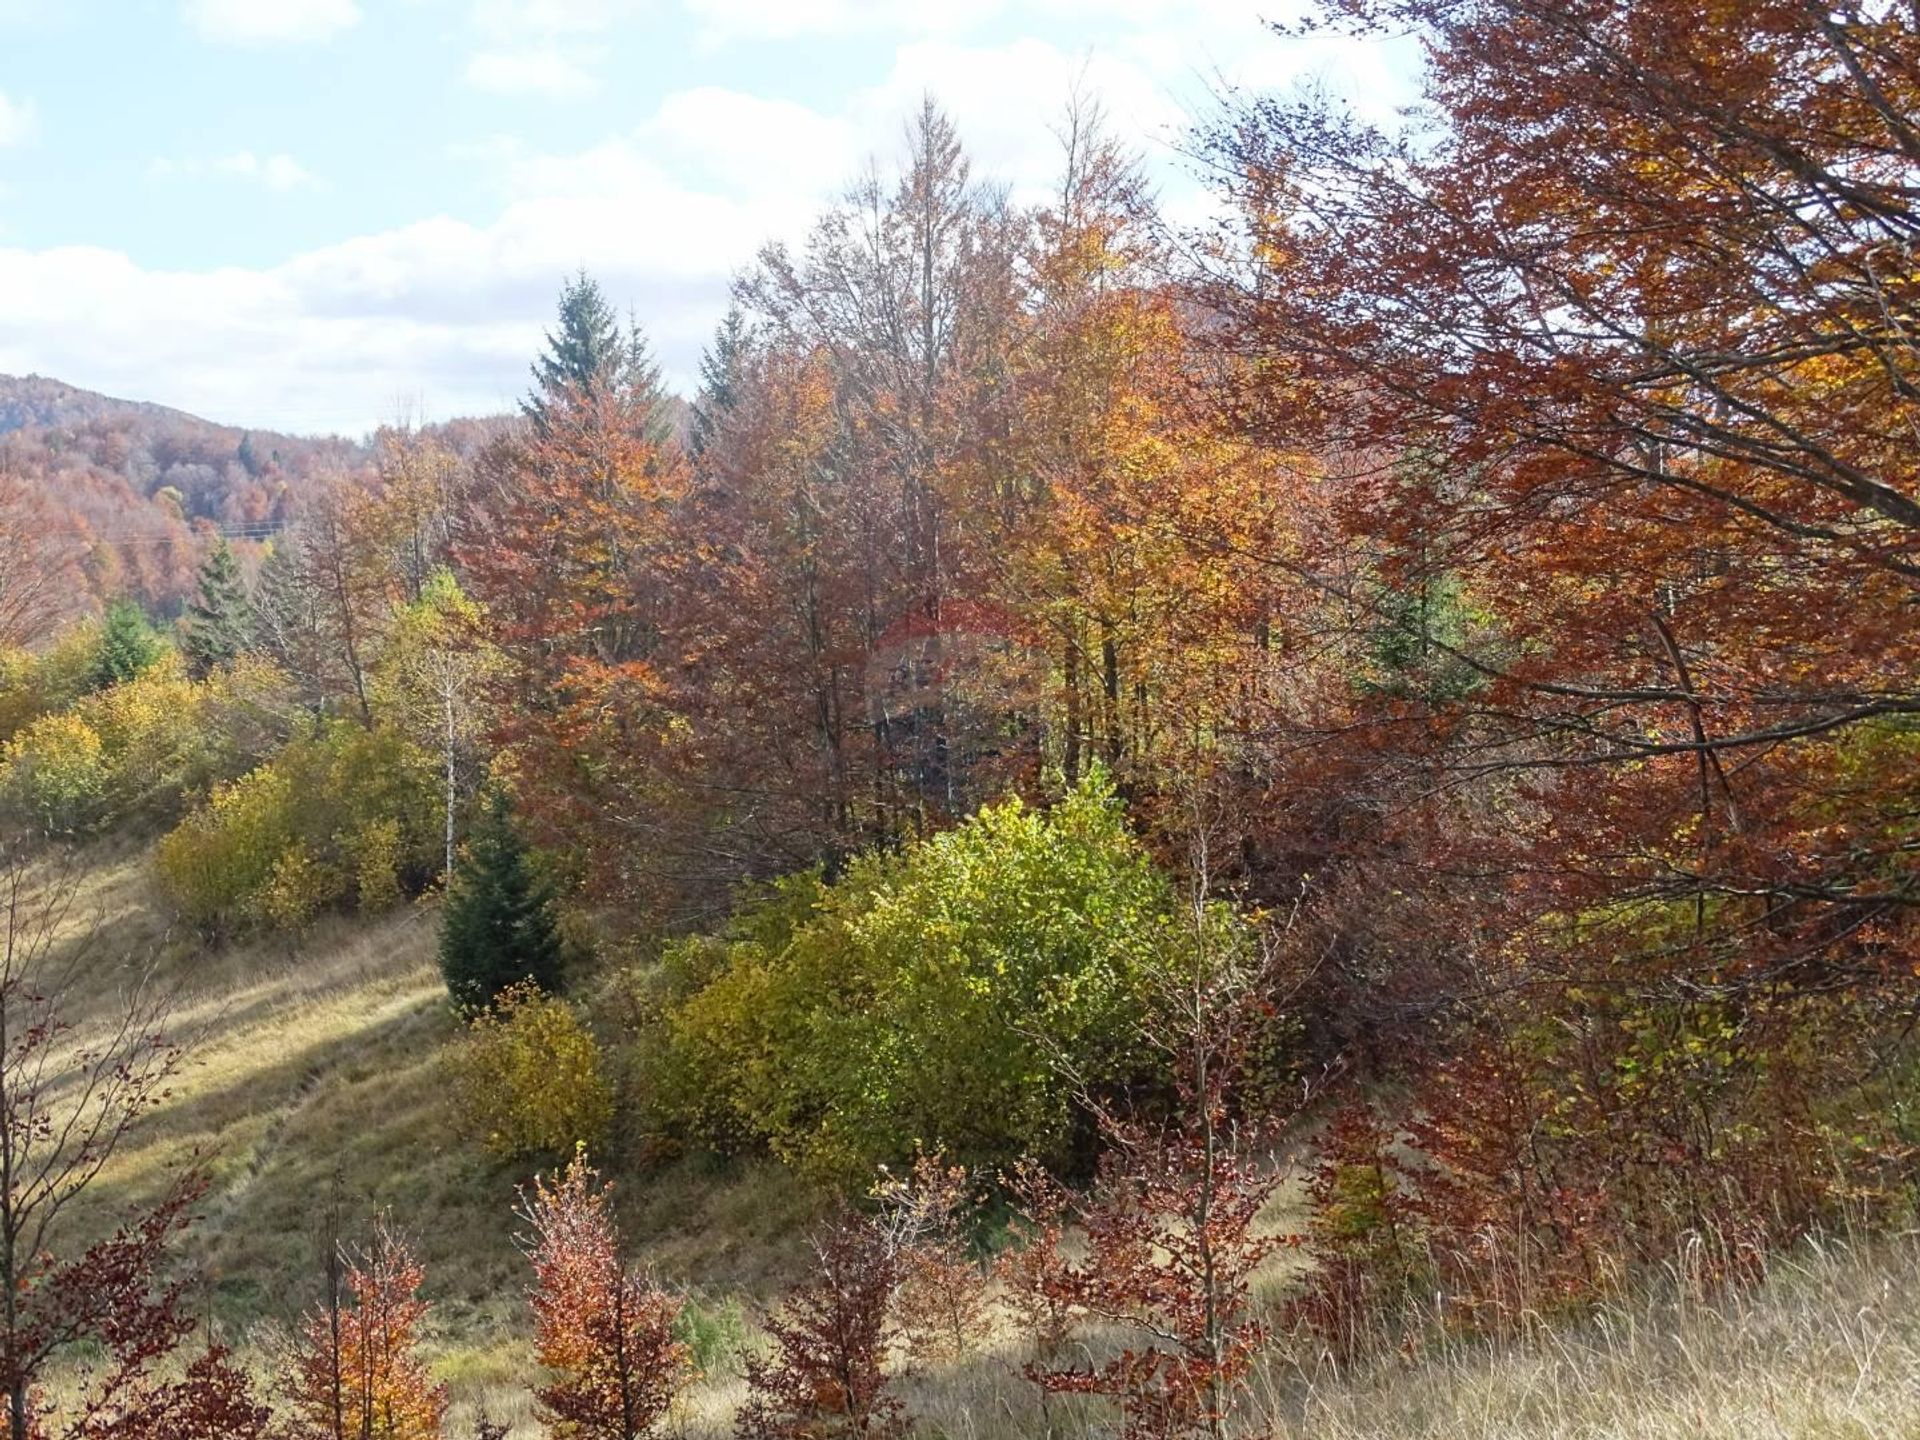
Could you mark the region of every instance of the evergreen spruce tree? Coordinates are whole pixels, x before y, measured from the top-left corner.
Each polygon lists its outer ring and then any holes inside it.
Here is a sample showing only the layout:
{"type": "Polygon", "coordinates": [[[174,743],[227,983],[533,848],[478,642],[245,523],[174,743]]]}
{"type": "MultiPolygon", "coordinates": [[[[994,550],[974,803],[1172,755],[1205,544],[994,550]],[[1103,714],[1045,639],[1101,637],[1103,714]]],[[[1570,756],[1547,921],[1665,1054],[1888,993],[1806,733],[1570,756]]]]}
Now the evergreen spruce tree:
{"type": "Polygon", "coordinates": [[[200,571],[198,596],[188,609],[181,642],[191,674],[200,679],[221,665],[230,664],[254,645],[255,618],[238,562],[225,538],[218,541],[200,571]]]}
{"type": "Polygon", "coordinates": [[[739,403],[749,332],[741,310],[736,306],[730,309],[701,361],[701,389],[693,408],[690,431],[690,450],[696,459],[711,444],[725,418],[739,403]]]}
{"type": "Polygon", "coordinates": [[[331,682],[331,653],[316,586],[296,536],[284,536],[273,544],[259,569],[252,612],[259,647],[300,684],[303,702],[317,715],[324,712],[331,682]]]}
{"type": "Polygon", "coordinates": [[[552,993],[559,988],[561,955],[550,890],[537,876],[513,824],[507,798],[497,790],[485,801],[465,854],[451,882],[442,920],[440,963],[451,998],[463,1009],[480,1010],[512,984],[529,981],[552,993]]]}
{"type": "Polygon", "coordinates": [[[107,608],[91,679],[95,689],[104,689],[135,678],[156,664],[165,652],[165,643],[149,622],[141,608],[132,601],[118,600],[107,608]]]}
{"type": "Polygon", "coordinates": [[[563,286],[556,329],[547,333],[547,351],[534,362],[535,389],[521,407],[537,430],[545,431],[555,413],[589,396],[612,396],[633,409],[652,440],[664,438],[665,417],[659,371],[641,329],[631,318],[625,331],[597,282],[583,272],[563,286]]]}
{"type": "Polygon", "coordinates": [[[625,397],[644,416],[644,435],[657,447],[671,440],[673,428],[660,368],[653,357],[650,345],[635,315],[629,311],[626,345],[627,354],[620,381],[625,397]]]}

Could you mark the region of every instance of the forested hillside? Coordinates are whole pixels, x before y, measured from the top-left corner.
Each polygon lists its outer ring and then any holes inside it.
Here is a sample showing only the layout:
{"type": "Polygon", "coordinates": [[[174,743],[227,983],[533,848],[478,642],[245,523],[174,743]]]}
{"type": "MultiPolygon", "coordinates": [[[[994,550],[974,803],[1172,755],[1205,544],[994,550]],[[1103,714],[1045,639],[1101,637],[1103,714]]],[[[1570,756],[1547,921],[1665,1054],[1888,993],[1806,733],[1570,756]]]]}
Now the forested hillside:
{"type": "MultiPolygon", "coordinates": [[[[113,399],[41,377],[0,377],[0,560],[12,558],[15,530],[32,533],[36,567],[57,572],[61,584],[35,629],[97,611],[112,598],[132,598],[156,616],[176,616],[192,592],[195,570],[211,535],[227,536],[252,556],[329,483],[347,480],[369,467],[373,449],[363,440],[316,439],[221,425],[157,405],[113,399]]],[[[475,420],[444,427],[449,444],[471,450],[490,432],[489,422],[475,420]]],[[[14,644],[31,637],[16,621],[0,623],[0,639],[14,644]]]]}
{"type": "Polygon", "coordinates": [[[1920,410],[1920,24],[1895,7],[1323,0],[1318,23],[1424,40],[1426,105],[1383,129],[1326,94],[1228,97],[1195,144],[1223,218],[1200,234],[1173,225],[1093,104],[1068,107],[1052,199],[1015,205],[929,99],[900,156],[740,276],[689,403],[667,393],[643,329],[586,273],[566,280],[519,415],[329,443],[255,435],[24,381],[6,403],[35,421],[0,441],[0,1038],[0,1273],[0,1378],[15,1435],[216,1437],[1044,1435],[1898,1433],[1920,1369],[1913,1307],[1871,1277],[1910,1274],[1916,1120],[1920,410]]]}

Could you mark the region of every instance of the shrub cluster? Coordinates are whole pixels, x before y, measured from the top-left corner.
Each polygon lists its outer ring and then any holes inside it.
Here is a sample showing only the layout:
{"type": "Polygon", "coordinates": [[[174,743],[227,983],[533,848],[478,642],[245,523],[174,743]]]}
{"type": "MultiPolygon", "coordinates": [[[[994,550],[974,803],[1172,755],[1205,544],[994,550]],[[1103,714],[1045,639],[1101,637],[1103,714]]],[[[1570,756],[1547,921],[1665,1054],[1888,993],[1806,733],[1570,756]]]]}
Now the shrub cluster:
{"type": "Polygon", "coordinates": [[[580,1145],[598,1149],[612,1123],[613,1095],[605,1074],[600,1047],[573,1007],[528,983],[506,989],[492,1007],[474,1017],[467,1039],[454,1056],[452,1092],[459,1126],[501,1158],[567,1155],[580,1145]]]}
{"type": "Polygon", "coordinates": [[[0,813],[34,832],[73,837],[112,826],[168,823],[217,783],[249,770],[283,741],[293,721],[292,687],[283,673],[267,662],[249,659],[200,681],[189,680],[171,652],[125,680],[91,692],[74,684],[85,652],[66,655],[58,648],[42,658],[0,660],[0,726],[11,730],[0,752],[0,813]]]}
{"type": "Polygon", "coordinates": [[[214,936],[251,925],[297,930],[329,907],[349,905],[371,913],[425,888],[437,874],[440,848],[433,760],[396,732],[337,722],[321,725],[287,745],[271,761],[215,791],[209,801],[162,840],[158,860],[163,884],[183,915],[214,936]]]}
{"type": "Polygon", "coordinates": [[[927,1145],[969,1164],[1006,1164],[1028,1154],[1071,1167],[1086,1133],[1074,1091],[1143,1080],[1137,1042],[1145,964],[1183,942],[1176,889],[1132,834],[1106,778],[1096,776],[1044,813],[1009,799],[946,833],[896,852],[864,855],[831,883],[816,874],[788,879],[739,914],[724,934],[677,942],[665,955],[663,1000],[641,1049],[645,1098],[658,1129],[686,1143],[728,1152],[759,1146],[822,1178],[857,1181],[927,1145]]]}

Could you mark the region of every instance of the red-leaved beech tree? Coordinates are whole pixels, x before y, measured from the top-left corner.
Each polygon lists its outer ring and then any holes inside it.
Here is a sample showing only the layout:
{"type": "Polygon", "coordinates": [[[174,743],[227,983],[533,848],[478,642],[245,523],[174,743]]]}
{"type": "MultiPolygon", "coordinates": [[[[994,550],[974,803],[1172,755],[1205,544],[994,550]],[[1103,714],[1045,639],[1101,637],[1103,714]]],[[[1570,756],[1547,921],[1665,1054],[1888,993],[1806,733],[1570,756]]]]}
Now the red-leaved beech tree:
{"type": "Polygon", "coordinates": [[[1447,1287],[1463,1311],[1510,1318],[1579,1297],[1701,1238],[1754,1255],[1863,1207],[1903,1204],[1912,1155],[1871,1096],[1910,1068],[1920,890],[1914,810],[1920,579],[1920,294],[1908,259],[1920,237],[1920,15],[1911,5],[1796,0],[1324,0],[1306,23],[1417,39],[1425,101],[1382,124],[1326,95],[1247,99],[1221,122],[1214,155],[1242,222],[1211,300],[1246,381],[1237,420],[1276,447],[1307,447],[1328,465],[1329,524],[1272,563],[1329,599],[1321,653],[1347,653],[1338,685],[1279,707],[1250,736],[1269,795],[1327,795],[1342,825],[1267,832],[1268,894],[1340,866],[1370,904],[1341,919],[1339,968],[1385,1027],[1343,1005],[1332,1024],[1365,1037],[1413,1100],[1403,1131],[1433,1163],[1420,1204],[1442,1258],[1477,1234],[1525,1263],[1496,1270],[1484,1244],[1447,1287]]]}
{"type": "Polygon", "coordinates": [[[1269,1333],[1251,1307],[1254,1275],[1275,1250],[1296,1241],[1260,1224],[1284,1176],[1271,1158],[1270,1133],[1235,1118],[1227,1077],[1219,1076],[1196,1091],[1181,1087],[1179,1114],[1165,1120],[1116,1122],[1107,1133],[1111,1147],[1091,1190],[1080,1196],[1031,1171],[1021,1201],[1032,1233],[1022,1265],[1003,1272],[1022,1287],[1014,1300],[1020,1314],[1044,1322],[1036,1337],[1048,1342],[1026,1373],[1049,1393],[1107,1396],[1120,1404],[1127,1440],[1190,1435],[1225,1436],[1243,1405],[1254,1359],[1269,1333]],[[1076,1321],[1116,1327],[1126,1338],[1113,1358],[1086,1364],[1066,1363],[1060,1352],[1076,1321]],[[1085,1249],[1071,1253],[1059,1242],[1069,1224],[1083,1236],[1085,1249]]]}
{"type": "Polygon", "coordinates": [[[824,1226],[812,1239],[813,1274],[787,1297],[781,1311],[766,1323],[774,1347],[771,1356],[747,1360],[750,1399],[738,1414],[736,1430],[743,1440],[829,1440],[833,1437],[891,1437],[905,1432],[902,1402],[889,1392],[888,1350],[897,1333],[891,1312],[902,1275],[901,1251],[885,1228],[868,1217],[846,1213],[824,1226]]]}
{"type": "Polygon", "coordinates": [[[192,1278],[175,1267],[173,1250],[206,1186],[197,1170],[179,1175],[160,1200],[134,1212],[109,1237],[90,1244],[75,1243],[73,1213],[124,1145],[137,1122],[166,1098],[184,1053],[164,1036],[165,1002],[138,990],[107,1022],[82,1032],[62,1018],[62,995],[90,947],[70,886],[57,877],[38,880],[22,855],[0,844],[0,1405],[0,1436],[41,1440],[249,1440],[263,1434],[269,1416],[219,1343],[192,1344],[199,1325],[184,1304],[192,1278]],[[77,1365],[57,1405],[42,1389],[49,1367],[70,1360],[77,1365]]]}
{"type": "Polygon", "coordinates": [[[426,1273],[405,1240],[383,1217],[366,1249],[348,1252],[336,1244],[328,1246],[326,1298],[305,1320],[282,1382],[287,1411],[283,1433],[287,1440],[440,1440],[448,1404],[446,1385],[434,1382],[418,1353],[419,1329],[432,1307],[417,1295],[426,1273]]]}
{"type": "Polygon", "coordinates": [[[1154,1006],[1140,1039],[1164,1058],[1171,1081],[1169,1102],[1161,1113],[1124,1112],[1092,1092],[1082,1097],[1097,1118],[1106,1151],[1091,1189],[1076,1194],[1035,1168],[1019,1173],[1014,1188],[1029,1225],[1027,1253],[1002,1271],[1014,1288],[1013,1307],[1034,1331],[1039,1351],[1026,1373],[1048,1393],[1105,1396],[1119,1404],[1126,1440],[1234,1434],[1243,1416],[1254,1361],[1269,1332],[1252,1305],[1255,1275],[1276,1251],[1300,1242],[1265,1221],[1285,1174],[1273,1158],[1282,1106],[1269,1085],[1277,1042],[1287,1031],[1274,999],[1284,990],[1283,949],[1247,937],[1207,895],[1206,836],[1197,835],[1192,930],[1153,972],[1154,1006]],[[1119,1349],[1110,1358],[1073,1364],[1061,1358],[1064,1341],[1086,1320],[1119,1333],[1119,1349]],[[1071,1227],[1084,1243],[1071,1249],[1061,1241],[1071,1227]]]}
{"type": "Polygon", "coordinates": [[[906,1178],[885,1176],[873,1195],[880,1205],[877,1221],[897,1256],[898,1284],[893,1313],[905,1351],[915,1362],[950,1361],[962,1357],[978,1340],[988,1323],[989,1301],[985,1271],[973,1251],[967,1221],[979,1208],[971,1174],[963,1167],[947,1165],[939,1156],[922,1153],[906,1178]]]}
{"type": "Polygon", "coordinates": [[[536,1275],[530,1301],[534,1315],[536,1359],[552,1377],[535,1391],[540,1417],[554,1440],[636,1440],[655,1431],[688,1373],[688,1352],[674,1335],[681,1305],[644,1275],[623,1265],[608,1188],[581,1152],[552,1182],[540,1177],[520,1213],[528,1228],[521,1242],[536,1275]]]}

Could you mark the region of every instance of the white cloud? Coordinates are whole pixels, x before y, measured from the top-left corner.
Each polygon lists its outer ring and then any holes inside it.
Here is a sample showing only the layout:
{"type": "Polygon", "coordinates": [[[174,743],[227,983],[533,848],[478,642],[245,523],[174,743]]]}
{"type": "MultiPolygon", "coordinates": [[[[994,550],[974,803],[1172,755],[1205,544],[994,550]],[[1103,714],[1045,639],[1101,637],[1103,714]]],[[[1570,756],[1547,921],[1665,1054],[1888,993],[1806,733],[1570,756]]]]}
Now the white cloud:
{"type": "Polygon", "coordinates": [[[994,21],[1071,22],[1083,29],[1096,24],[1104,29],[1158,27],[1180,31],[1233,19],[1255,24],[1260,13],[1285,13],[1298,9],[1297,0],[1276,0],[1263,6],[1256,0],[946,0],[942,3],[914,3],[910,0],[682,0],[686,10],[700,23],[702,37],[709,43],[780,40],[812,35],[843,35],[862,32],[911,37],[958,36],[979,30],[994,21]]]}
{"type": "Polygon", "coordinates": [[[356,25],[362,16],[356,0],[185,0],[183,12],[188,22],[203,38],[217,43],[253,46],[313,43],[326,40],[356,25]]]}
{"type": "Polygon", "coordinates": [[[645,0],[475,0],[470,19],[481,44],[470,57],[464,75],[469,86],[491,93],[560,99],[591,94],[599,89],[605,49],[593,39],[640,16],[650,7],[645,0]]]}
{"type": "MultiPolygon", "coordinates": [[[[544,154],[504,139],[463,152],[491,169],[499,206],[484,224],[441,216],[309,251],[272,267],[185,272],[147,269],[120,252],[90,248],[0,251],[0,293],[17,298],[0,309],[0,373],[39,370],[93,388],[153,399],[234,423],[302,430],[362,430],[393,416],[400,396],[430,417],[503,411],[518,399],[562,280],[582,266],[598,276],[616,304],[641,316],[674,384],[690,386],[734,274],[770,238],[798,239],[857,166],[867,137],[849,117],[822,115],[787,102],[707,88],[674,95],[632,132],[573,153],[544,154]],[[60,295],[99,296],[82,324],[60,295]]],[[[156,164],[156,173],[264,178],[270,157],[156,164]]]]}
{"type": "Polygon", "coordinates": [[[30,100],[14,100],[4,92],[0,92],[0,148],[25,145],[37,137],[38,121],[36,108],[30,100]]]}
{"type": "Polygon", "coordinates": [[[636,137],[649,153],[687,178],[739,194],[800,195],[814,199],[829,196],[850,178],[874,140],[890,133],[870,134],[848,116],[827,116],[794,102],[710,87],[670,94],[653,117],[639,128],[636,137]]]}
{"type": "Polygon", "coordinates": [[[947,0],[943,3],[904,3],[900,0],[684,0],[687,10],[702,24],[702,38],[709,43],[781,40],[808,35],[840,35],[862,31],[881,30],[898,33],[959,33],[1001,11],[1006,0],[947,0]]]}
{"type": "Polygon", "coordinates": [[[652,6],[645,0],[476,0],[473,12],[474,23],[483,35],[502,40],[533,35],[546,37],[603,33],[622,22],[641,18],[652,6]]]}
{"type": "Polygon", "coordinates": [[[260,155],[248,149],[210,159],[173,160],[165,158],[155,159],[148,168],[149,177],[157,180],[205,176],[224,177],[258,185],[278,193],[323,188],[319,180],[290,155],[283,153],[260,155]]]}
{"type": "Polygon", "coordinates": [[[297,430],[358,432],[393,417],[403,396],[429,418],[507,410],[519,396],[562,280],[582,265],[598,276],[616,303],[640,315],[676,384],[690,385],[699,354],[725,304],[730,276],[770,234],[795,234],[813,213],[810,196],[729,195],[691,188],[652,160],[635,138],[564,156],[502,153],[501,208],[487,224],[437,217],[311,251],[269,268],[182,272],[144,268],[122,253],[99,248],[1,249],[0,373],[52,373],[79,385],[168,403],[232,423],[297,430]],[[81,323],[61,294],[98,297],[81,323]]]}
{"type": "MultiPolygon", "coordinates": [[[[1112,21],[1070,27],[1099,40],[1093,51],[1070,50],[1031,36],[991,44],[957,29],[904,35],[886,71],[826,109],[714,86],[675,92],[630,130],[557,154],[503,138],[459,151],[492,184],[493,210],[481,219],[439,216],[310,250],[267,268],[157,271],[107,249],[0,250],[0,372],[40,370],[86,386],[162,401],[236,423],[300,430],[363,429],[393,416],[402,396],[430,417],[507,410],[520,393],[562,280],[583,265],[646,324],[674,383],[689,387],[734,273],[769,239],[797,240],[874,151],[888,164],[899,154],[903,122],[929,91],[953,112],[982,178],[1006,178],[1020,199],[1049,192],[1060,158],[1049,130],[1076,82],[1102,100],[1117,131],[1143,149],[1182,219],[1212,202],[1158,142],[1175,138],[1217,69],[1225,79],[1270,86],[1318,72],[1376,100],[1396,91],[1395,67],[1344,40],[1293,46],[1263,37],[1239,0],[1109,0],[1112,21]],[[81,318],[62,297],[98,297],[81,318]]],[[[651,0],[459,0],[476,53],[467,77],[472,84],[554,95],[591,83],[612,23],[679,4],[794,21],[833,12],[873,25],[924,8],[869,0],[651,0]]],[[[156,173],[201,175],[296,189],[313,182],[291,157],[243,151],[220,159],[156,166],[156,173]]],[[[946,20],[1026,8],[1009,0],[955,0],[946,20]]],[[[1096,0],[1033,0],[1052,15],[1096,0]]]]}
{"type": "Polygon", "coordinates": [[[599,89],[600,78],[596,68],[600,56],[597,49],[565,49],[549,44],[528,50],[479,51],[470,57],[464,74],[468,84],[479,90],[501,95],[531,95],[560,98],[589,94],[599,89]]]}
{"type": "Polygon", "coordinates": [[[1033,200],[1050,191],[1062,158],[1054,134],[1075,91],[1099,100],[1115,133],[1139,148],[1157,151],[1176,138],[1189,119],[1186,111],[1160,79],[1136,61],[1105,53],[1072,54],[1030,37],[1001,46],[971,47],[946,41],[922,41],[900,47],[888,78],[856,99],[854,113],[863,132],[892,142],[925,95],[932,95],[954,120],[979,175],[1007,182],[1017,200],[1033,200]]]}
{"type": "Polygon", "coordinates": [[[276,192],[316,188],[318,183],[315,177],[289,155],[282,152],[260,157],[249,151],[242,151],[213,161],[213,168],[216,172],[260,184],[276,192]]]}

